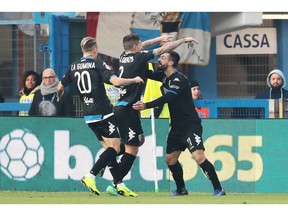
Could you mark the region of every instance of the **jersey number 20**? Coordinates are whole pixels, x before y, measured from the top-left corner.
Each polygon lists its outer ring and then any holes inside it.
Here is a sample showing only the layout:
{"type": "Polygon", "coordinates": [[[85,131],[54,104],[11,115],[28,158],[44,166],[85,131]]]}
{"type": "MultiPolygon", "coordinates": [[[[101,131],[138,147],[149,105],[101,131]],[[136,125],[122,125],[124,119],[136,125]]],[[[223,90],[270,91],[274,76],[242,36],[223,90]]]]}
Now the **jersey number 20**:
{"type": "Polygon", "coordinates": [[[76,72],[75,72],[74,76],[77,77],[77,83],[78,89],[81,94],[85,94],[86,92],[86,94],[90,93],[92,89],[91,88],[91,79],[90,75],[88,71],[82,71],[82,73],[79,73],[78,71],[76,72]]]}

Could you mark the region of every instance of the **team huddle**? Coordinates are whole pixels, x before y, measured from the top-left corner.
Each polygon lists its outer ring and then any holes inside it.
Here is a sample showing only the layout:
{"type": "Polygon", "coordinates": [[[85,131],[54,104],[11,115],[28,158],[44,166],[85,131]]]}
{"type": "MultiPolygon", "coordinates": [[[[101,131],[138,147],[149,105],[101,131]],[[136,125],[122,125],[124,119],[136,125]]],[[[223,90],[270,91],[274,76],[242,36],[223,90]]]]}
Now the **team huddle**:
{"type": "Polygon", "coordinates": [[[170,41],[172,37],[165,35],[142,42],[137,34],[128,34],[123,39],[124,50],[119,59],[119,70],[113,73],[104,61],[97,59],[98,49],[95,38],[89,37],[83,38],[81,42],[82,58],[72,63],[57,88],[57,100],[61,97],[66,86],[73,84],[77,89],[83,105],[83,113],[84,119],[89,128],[93,131],[105,149],[88,174],[80,180],[93,194],[100,195],[96,185],[96,176],[108,167],[113,179],[112,185],[107,187],[106,192],[115,196],[126,196],[137,197],[138,195],[127,187],[123,181],[124,178],[130,170],[138,153],[140,147],[146,141],[141,124],[140,110],[152,108],[167,103],[169,108],[171,122],[167,140],[166,155],[166,162],[176,184],[176,190],[168,195],[175,196],[188,195],[188,191],[185,186],[182,167],[178,160],[181,153],[187,148],[204,173],[211,182],[213,187],[213,195],[218,196],[226,195],[220,183],[214,167],[206,157],[204,153],[205,149],[203,145],[201,120],[196,111],[191,95],[189,80],[180,72],[176,69],[180,58],[179,54],[173,50],[184,43],[198,43],[193,37],[185,37],[175,41],[170,41]],[[155,100],[147,103],[140,101],[148,78],[162,82],[165,92],[162,96],[155,100]],[[104,83],[111,84],[120,88],[120,97],[114,107],[111,103],[106,93],[104,83]],[[157,70],[151,71],[148,67],[148,62],[159,55],[157,70]],[[145,50],[148,46],[160,42],[165,43],[160,47],[149,51],[145,50]],[[123,155],[118,162],[117,159],[118,155],[123,155]]]}

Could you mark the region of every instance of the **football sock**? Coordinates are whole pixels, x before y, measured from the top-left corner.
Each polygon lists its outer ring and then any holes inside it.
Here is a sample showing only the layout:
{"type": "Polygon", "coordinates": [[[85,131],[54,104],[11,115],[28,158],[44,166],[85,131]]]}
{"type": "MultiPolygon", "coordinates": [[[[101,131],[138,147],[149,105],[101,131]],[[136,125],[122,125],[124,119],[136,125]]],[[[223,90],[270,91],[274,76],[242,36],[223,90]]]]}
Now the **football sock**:
{"type": "Polygon", "coordinates": [[[131,168],[133,164],[136,157],[136,156],[133,155],[125,152],[120,160],[119,165],[120,170],[121,174],[121,180],[127,175],[131,168]]]}
{"type": "Polygon", "coordinates": [[[109,170],[113,178],[113,183],[116,184],[117,184],[117,183],[122,181],[120,173],[119,165],[117,161],[116,157],[112,159],[108,165],[109,170]]]}
{"type": "Polygon", "coordinates": [[[111,159],[116,158],[117,153],[115,149],[111,147],[108,147],[100,156],[99,158],[92,168],[90,172],[91,174],[95,176],[99,173],[101,169],[107,166],[111,160],[111,159]]]}
{"type": "Polygon", "coordinates": [[[186,187],[185,186],[183,175],[183,170],[181,165],[178,160],[177,163],[173,165],[168,165],[169,169],[171,172],[174,180],[176,184],[177,190],[178,191],[182,191],[182,189],[186,187]]]}
{"type": "Polygon", "coordinates": [[[217,189],[222,189],[221,185],[218,178],[217,174],[215,170],[215,168],[207,159],[201,164],[200,165],[200,166],[203,172],[211,182],[213,186],[214,190],[217,189]]]}

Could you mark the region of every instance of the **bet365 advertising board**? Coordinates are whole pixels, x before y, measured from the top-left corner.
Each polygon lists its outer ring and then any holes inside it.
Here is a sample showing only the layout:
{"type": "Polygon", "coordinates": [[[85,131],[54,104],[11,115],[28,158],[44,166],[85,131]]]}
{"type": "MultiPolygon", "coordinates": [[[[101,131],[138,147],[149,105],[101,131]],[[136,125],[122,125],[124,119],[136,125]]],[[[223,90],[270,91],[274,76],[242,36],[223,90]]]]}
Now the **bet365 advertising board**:
{"type": "MultiPolygon", "coordinates": [[[[83,175],[87,174],[103,150],[97,138],[87,126],[82,118],[46,118],[24,117],[0,117],[0,190],[71,191],[88,191],[80,182],[83,175]]],[[[288,120],[283,119],[237,120],[203,119],[203,137],[205,148],[205,153],[207,157],[215,167],[223,187],[228,192],[258,193],[267,192],[288,193],[288,174],[287,170],[288,158],[288,138],[287,134],[288,120]]],[[[175,184],[165,162],[165,154],[166,138],[169,128],[169,121],[165,119],[155,119],[155,139],[152,133],[151,119],[141,119],[146,139],[145,143],[140,148],[139,153],[131,170],[124,179],[127,186],[135,191],[153,191],[157,188],[161,191],[175,190],[175,184]]],[[[185,182],[188,190],[192,192],[212,192],[212,186],[187,150],[181,156],[180,161],[183,166],[185,182]]],[[[105,191],[106,187],[111,184],[112,178],[107,168],[102,177],[97,177],[97,186],[100,191],[105,191]]]]}

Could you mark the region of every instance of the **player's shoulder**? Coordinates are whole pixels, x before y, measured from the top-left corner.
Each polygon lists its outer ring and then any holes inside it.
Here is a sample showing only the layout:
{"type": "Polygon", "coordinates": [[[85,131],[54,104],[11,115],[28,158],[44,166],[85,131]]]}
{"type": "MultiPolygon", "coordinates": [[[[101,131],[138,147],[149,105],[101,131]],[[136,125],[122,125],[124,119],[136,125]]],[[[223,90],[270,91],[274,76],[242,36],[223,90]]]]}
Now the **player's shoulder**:
{"type": "Polygon", "coordinates": [[[153,50],[142,50],[136,53],[139,55],[153,55],[153,50]]]}
{"type": "Polygon", "coordinates": [[[170,76],[171,81],[175,82],[184,83],[189,82],[187,78],[183,73],[179,71],[175,71],[172,76],[170,76]]]}
{"type": "Polygon", "coordinates": [[[151,50],[142,50],[138,53],[142,53],[146,54],[153,51],[151,50]]]}
{"type": "Polygon", "coordinates": [[[186,75],[181,72],[177,70],[172,74],[171,78],[186,79],[188,78],[185,76],[186,75]]]}

